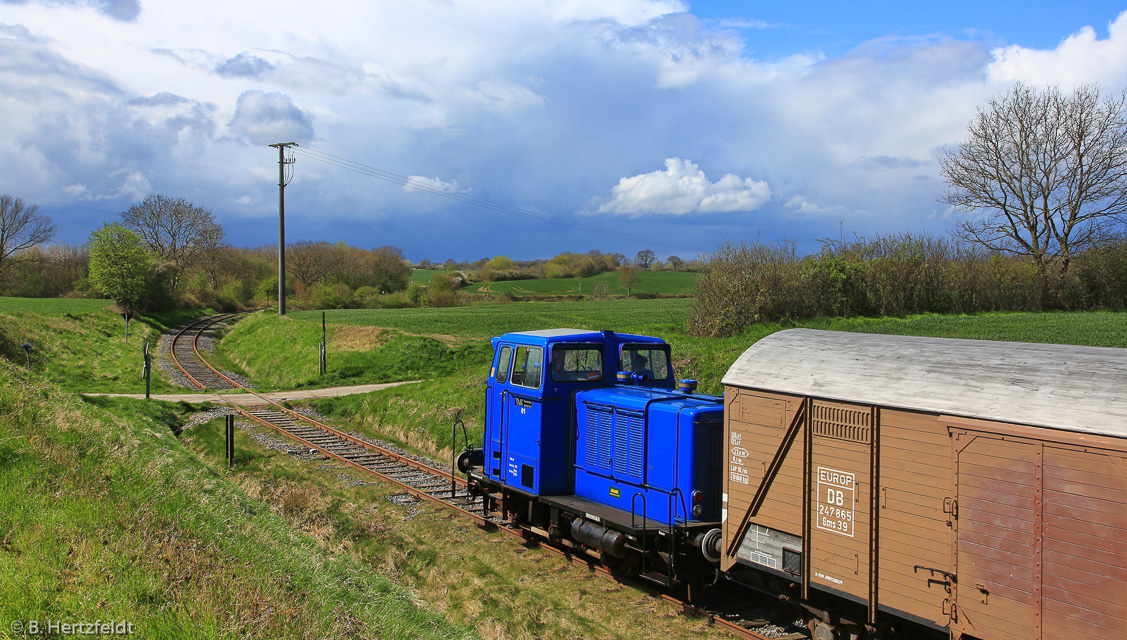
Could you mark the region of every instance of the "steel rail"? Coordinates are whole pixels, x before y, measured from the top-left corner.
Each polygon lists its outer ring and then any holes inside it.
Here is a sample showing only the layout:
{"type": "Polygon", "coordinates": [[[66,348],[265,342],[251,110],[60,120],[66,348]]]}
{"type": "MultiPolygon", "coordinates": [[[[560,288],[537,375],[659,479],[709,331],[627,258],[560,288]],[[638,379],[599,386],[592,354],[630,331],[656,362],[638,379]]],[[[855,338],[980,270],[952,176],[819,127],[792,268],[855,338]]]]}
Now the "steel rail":
{"type": "Polygon", "coordinates": [[[209,328],[221,321],[226,320],[239,314],[223,314],[198,320],[180,329],[173,338],[169,348],[169,352],[174,363],[184,376],[193,384],[201,390],[205,390],[209,388],[195,376],[191,374],[176,352],[177,344],[189,331],[195,331],[191,341],[191,349],[197,360],[222,379],[231,384],[231,388],[240,388],[240,385],[210,365],[200,354],[198,348],[198,342],[200,335],[209,328]]]}

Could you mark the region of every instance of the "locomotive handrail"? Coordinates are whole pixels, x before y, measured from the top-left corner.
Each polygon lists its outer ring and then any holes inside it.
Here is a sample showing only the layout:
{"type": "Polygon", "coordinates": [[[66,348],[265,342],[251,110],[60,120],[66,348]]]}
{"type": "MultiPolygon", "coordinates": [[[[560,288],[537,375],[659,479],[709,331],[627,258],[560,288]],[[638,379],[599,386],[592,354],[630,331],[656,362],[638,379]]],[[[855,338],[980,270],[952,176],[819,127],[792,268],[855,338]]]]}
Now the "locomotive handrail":
{"type": "MultiPolygon", "coordinates": [[[[642,511],[642,526],[645,527],[648,520],[647,515],[646,496],[641,492],[635,492],[631,500],[631,528],[636,530],[635,515],[635,505],[637,498],[641,497],[642,511]]],[[[642,534],[641,539],[642,544],[641,555],[641,566],[640,573],[645,575],[646,571],[647,543],[648,536],[642,534]]]]}

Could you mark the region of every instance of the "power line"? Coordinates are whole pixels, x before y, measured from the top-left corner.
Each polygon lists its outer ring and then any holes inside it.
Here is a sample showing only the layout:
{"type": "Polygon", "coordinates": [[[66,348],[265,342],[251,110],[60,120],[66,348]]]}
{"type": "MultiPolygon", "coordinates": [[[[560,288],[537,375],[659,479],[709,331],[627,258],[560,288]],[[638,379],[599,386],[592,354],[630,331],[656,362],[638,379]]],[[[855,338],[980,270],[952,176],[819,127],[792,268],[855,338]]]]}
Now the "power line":
{"type": "Polygon", "coordinates": [[[535,212],[502,204],[461,192],[436,186],[320,151],[306,147],[297,147],[296,153],[310,159],[377,179],[471,205],[514,216],[571,229],[626,240],[648,243],[654,245],[704,253],[706,249],[685,244],[646,237],[535,212]]]}

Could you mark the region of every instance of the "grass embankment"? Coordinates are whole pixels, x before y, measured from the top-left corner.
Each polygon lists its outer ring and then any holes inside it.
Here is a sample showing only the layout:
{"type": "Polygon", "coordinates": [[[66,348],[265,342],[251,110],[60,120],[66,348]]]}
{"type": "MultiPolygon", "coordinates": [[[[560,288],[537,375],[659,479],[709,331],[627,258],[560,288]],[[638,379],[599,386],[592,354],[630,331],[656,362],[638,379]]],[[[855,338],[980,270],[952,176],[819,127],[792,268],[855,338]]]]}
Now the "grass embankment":
{"type": "Polygon", "coordinates": [[[378,392],[313,402],[314,407],[350,421],[361,430],[434,455],[449,455],[453,421],[461,416],[474,439],[480,439],[483,402],[482,380],[489,367],[492,352],[488,337],[511,331],[566,327],[597,329],[614,326],[617,330],[659,334],[671,330],[684,319],[689,299],[661,299],[657,300],[614,300],[558,303],[521,303],[433,309],[369,310],[328,310],[328,376],[317,376],[317,346],[321,339],[320,312],[298,312],[281,319],[269,312],[253,316],[239,323],[224,339],[221,347],[246,374],[265,388],[316,387],[420,379],[421,383],[378,392]]]}
{"type": "MultiPolygon", "coordinates": [[[[250,497],[237,476],[203,465],[199,457],[170,434],[170,427],[180,424],[186,406],[122,399],[81,400],[17,366],[0,359],[0,615],[7,630],[10,621],[122,621],[134,623],[138,638],[233,638],[326,637],[443,638],[471,635],[418,606],[418,595],[377,574],[344,548],[327,551],[313,536],[292,530],[275,502],[250,497]]],[[[360,515],[356,520],[377,531],[379,524],[360,515]]]]}
{"type": "MultiPolygon", "coordinates": [[[[685,334],[686,300],[669,299],[636,301],[622,300],[568,303],[525,303],[440,309],[331,311],[327,317],[337,331],[381,332],[380,327],[410,332],[443,332],[450,351],[432,350],[430,354],[445,359],[447,369],[417,361],[400,375],[386,367],[379,370],[380,379],[426,378],[425,382],[375,393],[314,401],[313,405],[323,412],[349,420],[363,431],[388,437],[436,455],[449,455],[452,420],[461,416],[474,440],[481,438],[484,403],[482,382],[489,366],[490,350],[486,338],[509,331],[558,327],[601,328],[660,336],[672,344],[677,375],[699,379],[702,393],[722,393],[721,379],[731,364],[750,344],[775,331],[795,327],[876,333],[1127,347],[1127,313],[1113,312],[1041,313],[1002,313],[961,316],[922,315],[903,318],[819,318],[797,322],[756,324],[730,339],[698,338],[685,334]]],[[[311,313],[298,313],[288,322],[293,332],[315,332],[317,337],[306,341],[315,346],[320,335],[317,323],[292,321],[315,316],[311,313]]],[[[362,355],[336,352],[342,345],[330,338],[330,369],[334,370],[334,361],[365,357],[374,362],[384,357],[374,352],[362,355]]],[[[288,361],[283,341],[273,359],[280,364],[288,361]]],[[[310,348],[305,369],[315,371],[315,351],[310,348]]],[[[260,345],[264,339],[246,334],[243,345],[260,345]]],[[[349,382],[349,378],[338,373],[334,381],[349,382]]],[[[355,378],[367,381],[370,372],[355,378]]]]}
{"type": "MultiPolygon", "coordinates": [[[[498,531],[484,532],[443,507],[424,502],[404,506],[387,500],[401,491],[384,483],[360,483],[371,479],[335,463],[299,461],[287,454],[266,449],[240,430],[236,439],[237,457],[233,480],[250,495],[261,498],[295,528],[313,537],[323,548],[352,554],[379,572],[414,590],[427,606],[445,614],[452,623],[472,627],[485,640],[602,638],[641,639],[660,637],[728,638],[704,621],[681,616],[671,604],[600,577],[543,550],[524,547],[519,541],[498,531]]],[[[222,467],[224,450],[220,420],[185,431],[184,441],[217,468],[222,467]]]]}
{"type": "MultiPolygon", "coordinates": [[[[122,317],[111,310],[105,302],[77,299],[38,300],[8,298],[20,302],[0,308],[0,356],[21,364],[27,363],[19,344],[31,343],[31,368],[51,382],[73,391],[124,393],[144,393],[146,384],[141,376],[143,361],[143,344],[150,343],[150,353],[155,356],[162,331],[209,312],[204,310],[170,312],[142,316],[131,320],[129,343],[125,341],[125,323],[122,317]],[[91,302],[101,302],[102,306],[91,309],[91,302]],[[43,315],[40,311],[49,311],[51,315],[43,315]]],[[[177,392],[185,389],[172,384],[162,369],[154,364],[150,388],[153,393],[177,392]]]]}
{"type": "Polygon", "coordinates": [[[0,313],[25,312],[48,316],[76,315],[101,310],[108,307],[113,301],[104,299],[54,298],[20,298],[0,296],[0,313]]]}

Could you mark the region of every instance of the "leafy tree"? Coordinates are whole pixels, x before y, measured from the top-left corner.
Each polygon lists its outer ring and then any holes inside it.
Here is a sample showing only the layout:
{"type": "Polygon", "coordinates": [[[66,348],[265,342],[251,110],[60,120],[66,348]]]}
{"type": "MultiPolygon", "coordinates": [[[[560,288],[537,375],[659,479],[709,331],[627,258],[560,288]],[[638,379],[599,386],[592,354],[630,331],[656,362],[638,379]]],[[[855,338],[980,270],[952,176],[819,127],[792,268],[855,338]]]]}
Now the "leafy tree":
{"type": "Polygon", "coordinates": [[[27,206],[21,198],[14,198],[8,194],[2,194],[0,198],[0,277],[11,262],[14,255],[19,252],[42,244],[50,240],[56,230],[49,217],[39,215],[37,205],[27,206]]]}
{"type": "Polygon", "coordinates": [[[505,256],[495,256],[485,264],[494,271],[508,271],[515,268],[515,264],[513,260],[505,256]]]}
{"type": "Polygon", "coordinates": [[[672,270],[676,271],[680,271],[684,268],[685,264],[683,260],[677,256],[673,255],[668,258],[668,263],[672,270]]]}
{"type": "Polygon", "coordinates": [[[618,278],[619,284],[627,289],[627,297],[631,297],[632,288],[638,284],[640,277],[635,268],[629,265],[621,268],[618,278]]]}
{"type": "Polygon", "coordinates": [[[155,255],[148,250],[140,237],[120,223],[106,224],[92,232],[89,241],[90,267],[90,280],[99,291],[116,302],[124,311],[131,312],[140,309],[147,293],[150,274],[155,261],[155,255]]]}
{"type": "Polygon", "coordinates": [[[638,267],[639,267],[643,270],[648,270],[656,259],[656,253],[652,250],[646,249],[638,252],[635,261],[638,267]]]}
{"type": "Polygon", "coordinates": [[[139,205],[135,205],[122,213],[122,219],[129,228],[136,232],[159,258],[170,263],[175,267],[170,274],[170,285],[176,290],[185,269],[195,266],[211,252],[217,251],[222,242],[224,232],[209,210],[194,205],[182,198],[175,198],[159,195],[149,195],[139,205]]]}
{"type": "Polygon", "coordinates": [[[370,272],[374,280],[373,286],[384,292],[402,291],[406,289],[410,280],[411,268],[405,259],[402,250],[393,246],[383,246],[369,252],[370,260],[370,272]]]}
{"type": "Polygon", "coordinates": [[[1019,84],[980,111],[968,127],[968,138],[957,149],[945,151],[938,160],[949,188],[941,200],[956,210],[973,214],[959,223],[956,235],[995,251],[1028,256],[1041,274],[1049,265],[1058,261],[1062,272],[1067,270],[1073,255],[1105,238],[1111,226],[1127,213],[1127,93],[1116,99],[1104,99],[1098,87],[1083,85],[1067,96],[1054,86],[1042,90],[1019,84]]]}

